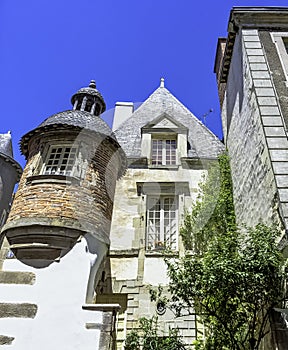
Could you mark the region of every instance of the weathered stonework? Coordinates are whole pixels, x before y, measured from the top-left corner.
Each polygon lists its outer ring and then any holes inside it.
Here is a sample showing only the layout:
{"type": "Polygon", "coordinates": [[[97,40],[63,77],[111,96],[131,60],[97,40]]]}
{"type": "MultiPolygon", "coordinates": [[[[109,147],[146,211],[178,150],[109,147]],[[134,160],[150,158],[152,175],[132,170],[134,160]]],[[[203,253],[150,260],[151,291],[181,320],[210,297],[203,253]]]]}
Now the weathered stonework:
{"type": "Polygon", "coordinates": [[[12,337],[3,335],[0,335],[0,345],[11,345],[13,341],[16,338],[12,337]]]}
{"type": "Polygon", "coordinates": [[[38,307],[34,304],[24,303],[0,303],[0,318],[11,318],[9,317],[16,318],[35,318],[37,311],[38,307]]]}
{"type": "Polygon", "coordinates": [[[16,284],[33,285],[35,282],[36,277],[35,273],[30,272],[16,271],[0,271],[0,284],[16,284]]]}
{"type": "MultiPolygon", "coordinates": [[[[217,80],[226,85],[224,95],[222,90],[218,93],[224,97],[222,113],[225,141],[230,156],[236,214],[238,222],[250,226],[254,226],[260,222],[268,224],[276,223],[283,231],[283,236],[279,238],[279,248],[287,258],[288,191],[288,159],[287,122],[288,118],[287,95],[287,71],[288,55],[283,40],[283,36],[288,37],[288,8],[267,7],[263,8],[236,7],[231,10],[228,28],[229,32],[222,67],[218,65],[217,80]]],[[[263,349],[286,349],[288,338],[287,324],[283,327],[286,321],[279,315],[284,311],[280,309],[274,309],[271,314],[269,328],[261,345],[263,349]]],[[[219,62],[219,48],[216,61],[219,62]]]]}
{"type": "Polygon", "coordinates": [[[223,124],[227,125],[225,139],[231,160],[235,205],[238,222],[253,225],[261,221],[268,223],[279,220],[278,203],[278,196],[272,164],[279,167],[277,160],[280,159],[272,148],[279,147],[279,141],[285,144],[285,135],[279,109],[276,104],[276,97],[263,50],[260,47],[260,40],[257,30],[244,30],[236,36],[227,84],[227,88],[222,111],[223,124]],[[238,95],[232,96],[229,89],[238,86],[238,95]],[[239,67],[239,55],[243,62],[239,67]]]}

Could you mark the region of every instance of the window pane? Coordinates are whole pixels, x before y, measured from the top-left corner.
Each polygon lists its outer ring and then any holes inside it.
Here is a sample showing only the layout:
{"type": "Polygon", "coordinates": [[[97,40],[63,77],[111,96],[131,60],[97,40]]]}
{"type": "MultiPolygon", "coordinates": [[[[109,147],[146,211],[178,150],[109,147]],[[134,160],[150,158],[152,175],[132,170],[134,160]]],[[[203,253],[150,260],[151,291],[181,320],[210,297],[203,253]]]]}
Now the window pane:
{"type": "Polygon", "coordinates": [[[176,164],[176,140],[166,140],[166,163],[167,165],[176,164]]]}
{"type": "Polygon", "coordinates": [[[162,150],[163,152],[162,140],[152,140],[152,165],[161,165],[162,163],[162,150]]]}
{"type": "Polygon", "coordinates": [[[177,236],[178,232],[177,219],[177,202],[175,197],[169,196],[160,196],[160,198],[154,197],[149,197],[147,201],[147,249],[150,250],[164,249],[165,247],[173,249],[177,249],[177,236]]]}
{"type": "Polygon", "coordinates": [[[77,148],[73,147],[73,148],[64,146],[66,147],[51,147],[48,156],[44,170],[43,174],[54,174],[67,175],[71,175],[74,164],[75,163],[76,155],[77,148]]]}

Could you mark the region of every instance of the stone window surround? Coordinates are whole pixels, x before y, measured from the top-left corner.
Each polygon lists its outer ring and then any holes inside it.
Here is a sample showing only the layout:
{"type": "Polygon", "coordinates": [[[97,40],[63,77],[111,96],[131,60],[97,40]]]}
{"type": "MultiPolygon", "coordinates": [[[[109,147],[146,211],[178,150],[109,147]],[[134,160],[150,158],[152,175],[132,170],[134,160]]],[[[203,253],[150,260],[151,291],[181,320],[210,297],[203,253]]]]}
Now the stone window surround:
{"type": "Polygon", "coordinates": [[[176,132],[167,131],[166,129],[162,130],[156,129],[158,130],[156,130],[152,132],[143,132],[142,134],[141,151],[141,156],[147,158],[148,162],[148,167],[151,168],[174,168],[178,169],[178,166],[181,164],[180,159],[181,158],[179,154],[179,142],[182,142],[179,138],[179,134],[176,132]],[[176,140],[176,160],[175,164],[163,164],[166,163],[160,164],[152,164],[152,140],[157,140],[155,139],[161,140],[159,139],[166,140],[176,140]]]}
{"type": "Polygon", "coordinates": [[[188,128],[182,126],[178,126],[171,128],[150,126],[146,126],[142,128],[141,147],[141,157],[144,157],[148,159],[148,168],[165,168],[178,169],[179,165],[181,165],[181,158],[187,157],[188,128]],[[165,139],[176,140],[176,164],[160,165],[152,165],[152,140],[157,138],[158,139],[165,139]]]}
{"type": "Polygon", "coordinates": [[[275,44],[281,63],[286,76],[286,85],[288,88],[288,54],[283,40],[285,39],[288,40],[288,32],[272,32],[271,35],[272,39],[275,44]]]}
{"type": "MultiPolygon", "coordinates": [[[[145,223],[144,225],[145,229],[145,240],[147,244],[147,233],[148,214],[148,210],[149,197],[172,197],[172,196],[176,199],[177,205],[176,221],[177,226],[176,241],[176,246],[173,252],[177,253],[181,247],[181,243],[179,241],[179,225],[181,216],[184,212],[184,208],[183,205],[185,196],[190,196],[189,182],[137,182],[137,192],[138,196],[142,196],[145,204],[146,212],[143,218],[143,220],[145,216],[145,223]]],[[[147,249],[147,245],[145,243],[146,249],[145,255],[162,255],[164,251],[160,249],[147,249]]]]}
{"type": "Polygon", "coordinates": [[[65,182],[65,178],[72,180],[72,182],[75,180],[83,179],[86,171],[87,165],[84,159],[83,155],[83,151],[85,152],[80,141],[71,140],[71,142],[65,141],[52,140],[52,141],[42,145],[40,148],[39,158],[37,158],[35,165],[32,172],[31,172],[28,180],[36,180],[42,182],[46,182],[50,179],[54,179],[56,181],[65,182]],[[46,164],[50,155],[50,149],[57,147],[71,147],[76,148],[73,170],[68,174],[62,174],[56,173],[52,174],[45,174],[46,164]]]}
{"type": "Polygon", "coordinates": [[[176,165],[177,140],[177,137],[173,135],[169,136],[168,135],[164,135],[164,136],[160,134],[161,135],[152,135],[151,142],[152,143],[151,148],[151,162],[153,167],[163,166],[169,165],[167,166],[176,165]]]}
{"type": "Polygon", "coordinates": [[[67,143],[68,144],[51,144],[49,145],[46,153],[45,160],[43,163],[40,173],[43,175],[67,175],[72,176],[75,172],[75,166],[76,160],[78,153],[78,146],[67,143]]]}
{"type": "Polygon", "coordinates": [[[150,251],[153,250],[161,250],[165,249],[168,241],[168,248],[174,250],[178,250],[178,217],[179,213],[178,208],[178,196],[172,195],[151,195],[153,194],[147,196],[146,205],[147,203],[146,216],[146,250],[150,251]]]}

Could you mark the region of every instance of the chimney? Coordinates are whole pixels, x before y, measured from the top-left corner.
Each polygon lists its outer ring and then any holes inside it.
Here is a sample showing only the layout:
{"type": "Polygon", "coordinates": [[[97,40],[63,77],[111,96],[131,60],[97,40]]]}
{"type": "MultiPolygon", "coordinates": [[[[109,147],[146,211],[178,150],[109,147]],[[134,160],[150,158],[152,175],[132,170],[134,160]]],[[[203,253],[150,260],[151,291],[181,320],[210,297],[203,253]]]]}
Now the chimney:
{"type": "Polygon", "coordinates": [[[120,125],[130,117],[134,111],[134,107],[133,102],[116,102],[115,107],[113,123],[112,131],[114,131],[118,129],[120,125]]]}

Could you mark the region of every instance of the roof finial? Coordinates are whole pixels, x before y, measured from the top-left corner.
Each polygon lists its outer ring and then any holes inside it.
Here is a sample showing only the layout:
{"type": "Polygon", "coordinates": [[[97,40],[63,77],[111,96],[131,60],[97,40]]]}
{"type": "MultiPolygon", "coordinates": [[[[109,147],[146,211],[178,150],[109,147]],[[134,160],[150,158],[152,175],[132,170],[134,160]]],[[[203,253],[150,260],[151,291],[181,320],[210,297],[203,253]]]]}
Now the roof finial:
{"type": "Polygon", "coordinates": [[[160,87],[164,87],[165,78],[164,80],[163,76],[160,80],[160,87]]]}
{"type": "Polygon", "coordinates": [[[91,88],[97,89],[96,88],[96,84],[95,80],[91,80],[89,86],[91,88]]]}

